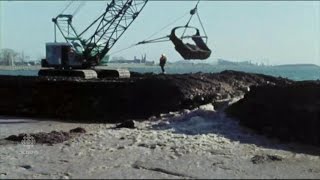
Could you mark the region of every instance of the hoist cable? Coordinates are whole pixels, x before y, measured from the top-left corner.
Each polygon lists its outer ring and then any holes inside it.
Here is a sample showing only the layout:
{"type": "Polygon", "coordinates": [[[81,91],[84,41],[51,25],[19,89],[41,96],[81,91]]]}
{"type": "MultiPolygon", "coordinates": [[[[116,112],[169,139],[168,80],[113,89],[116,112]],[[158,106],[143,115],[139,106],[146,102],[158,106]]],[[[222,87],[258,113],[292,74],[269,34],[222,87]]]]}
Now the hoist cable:
{"type": "Polygon", "coordinates": [[[154,39],[148,40],[146,39],[149,39],[154,36],[160,32],[164,29],[170,26],[175,23],[179,20],[185,17],[188,13],[188,12],[186,13],[180,17],[176,19],[172,22],[166,25],[158,31],[154,33],[144,40],[129,46],[125,48],[119,50],[111,54],[114,54],[125,50],[133,47],[137,45],[149,43],[161,42],[170,41],[168,40],[161,40],[159,39],[167,38],[170,36],[166,36],[154,39]],[[158,40],[160,41],[157,41],[158,40]]]}
{"type": "Polygon", "coordinates": [[[181,36],[182,37],[183,37],[186,31],[187,27],[188,27],[191,20],[194,14],[197,13],[197,7],[200,1],[201,0],[198,0],[197,3],[194,8],[190,10],[190,13],[191,15],[186,25],[184,26],[186,27],[183,32],[181,36]]]}
{"type": "Polygon", "coordinates": [[[145,39],[149,39],[163,30],[168,27],[175,23],[179,20],[185,17],[188,13],[189,12],[186,13],[172,22],[166,25],[158,31],[153,34],[147,38],[145,39]]]}
{"type": "Polygon", "coordinates": [[[74,1],[75,0],[71,0],[73,1],[70,1],[68,5],[62,10],[60,14],[63,14],[65,10],[69,8],[70,6],[74,1]]]}
{"type": "Polygon", "coordinates": [[[136,44],[132,44],[134,45],[131,45],[127,47],[114,52],[109,54],[110,55],[116,54],[123,51],[133,47],[137,45],[136,44]]]}
{"type": "MultiPolygon", "coordinates": [[[[197,16],[199,20],[199,21],[204,32],[205,36],[207,36],[207,34],[205,30],[202,22],[198,13],[197,12],[197,16]]],[[[207,39],[205,40],[207,41],[207,39]]],[[[206,43],[207,43],[208,42],[206,42],[206,43]]]]}
{"type": "Polygon", "coordinates": [[[72,15],[75,16],[84,5],[85,5],[86,1],[81,1],[77,8],[72,15]]]}
{"type": "Polygon", "coordinates": [[[166,36],[154,39],[142,41],[137,43],[136,45],[149,43],[162,42],[169,41],[169,35],[166,36]],[[167,40],[162,40],[165,39],[167,40]]]}

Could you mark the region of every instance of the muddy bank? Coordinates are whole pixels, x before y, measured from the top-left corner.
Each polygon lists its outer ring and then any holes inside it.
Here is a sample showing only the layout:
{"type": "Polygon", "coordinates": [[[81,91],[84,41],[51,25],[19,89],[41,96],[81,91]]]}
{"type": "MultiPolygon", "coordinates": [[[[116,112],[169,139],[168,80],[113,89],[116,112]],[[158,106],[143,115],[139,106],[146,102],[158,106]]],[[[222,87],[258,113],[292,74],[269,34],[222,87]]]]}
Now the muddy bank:
{"type": "Polygon", "coordinates": [[[179,110],[187,108],[189,109],[205,104],[242,95],[248,91],[248,87],[252,85],[273,84],[289,84],[293,82],[286,79],[262,75],[231,71],[224,71],[220,73],[206,73],[163,75],[132,73],[132,78],[128,79],[113,79],[91,80],[84,80],[72,78],[9,76],[0,76],[0,115],[9,115],[48,118],[58,118],[64,120],[72,119],[77,120],[110,122],[133,118],[145,118],[162,113],[179,110]]]}
{"type": "Polygon", "coordinates": [[[246,94],[244,98],[231,106],[227,110],[228,114],[239,119],[241,124],[253,129],[259,133],[264,134],[270,137],[276,137],[287,142],[291,142],[291,141],[320,146],[320,133],[319,129],[320,125],[320,81],[302,81],[284,85],[263,85],[256,87],[252,87],[250,92],[246,94]]]}

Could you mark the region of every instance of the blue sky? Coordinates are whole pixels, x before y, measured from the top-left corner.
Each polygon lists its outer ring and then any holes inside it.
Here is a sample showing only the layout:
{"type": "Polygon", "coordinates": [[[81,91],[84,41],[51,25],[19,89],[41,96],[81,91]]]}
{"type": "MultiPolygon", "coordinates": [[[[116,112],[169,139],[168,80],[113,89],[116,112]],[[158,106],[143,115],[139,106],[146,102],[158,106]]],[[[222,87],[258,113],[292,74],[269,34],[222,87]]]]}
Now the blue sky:
{"type": "MultiPolygon", "coordinates": [[[[272,64],[303,63],[311,63],[320,65],[320,1],[200,1],[198,8],[199,14],[202,20],[209,38],[208,45],[213,51],[212,55],[206,62],[212,62],[218,58],[222,58],[237,61],[250,60],[254,62],[262,62],[272,64]]],[[[45,43],[53,41],[53,24],[50,20],[61,12],[68,3],[67,1],[0,1],[0,48],[11,48],[29,55],[33,58],[39,58],[45,55],[45,43]]],[[[194,7],[197,1],[150,1],[139,16],[111,50],[111,56],[120,56],[131,58],[146,53],[149,60],[158,60],[162,53],[167,54],[169,61],[182,60],[181,56],[175,51],[172,43],[168,42],[153,44],[140,45],[118,53],[115,52],[143,40],[159,30],[194,7]]],[[[88,1],[74,18],[74,25],[80,31],[102,12],[106,6],[106,1],[88,1]]],[[[163,30],[152,38],[168,35],[174,26],[185,25],[189,17],[188,15],[171,26],[163,30]]],[[[199,27],[199,22],[194,18],[191,24],[199,27]]]]}

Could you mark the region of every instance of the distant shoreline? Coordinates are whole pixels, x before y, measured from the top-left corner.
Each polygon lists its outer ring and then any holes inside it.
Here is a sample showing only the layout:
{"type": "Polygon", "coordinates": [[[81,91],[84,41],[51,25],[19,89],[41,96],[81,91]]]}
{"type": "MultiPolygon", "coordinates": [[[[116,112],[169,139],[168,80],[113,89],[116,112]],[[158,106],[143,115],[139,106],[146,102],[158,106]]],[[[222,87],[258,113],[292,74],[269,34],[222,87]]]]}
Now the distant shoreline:
{"type": "Polygon", "coordinates": [[[41,68],[41,66],[0,66],[0,70],[37,70],[41,68]]]}
{"type": "MultiPolygon", "coordinates": [[[[262,66],[252,65],[229,64],[209,64],[205,63],[201,64],[183,63],[171,63],[167,65],[170,66],[179,66],[183,65],[186,66],[190,65],[193,66],[204,65],[208,65],[218,67],[222,67],[228,69],[228,67],[232,68],[239,67],[248,67],[253,68],[251,67],[262,68],[293,68],[304,67],[320,68],[320,66],[319,66],[315,64],[288,64],[267,66],[267,65],[262,66]]],[[[121,68],[129,68],[144,67],[146,68],[155,67],[159,66],[157,64],[151,65],[142,64],[136,63],[138,64],[132,63],[109,63],[108,65],[104,65],[96,66],[97,69],[114,68],[112,67],[121,68]]],[[[25,66],[8,66],[0,65],[0,70],[37,70],[41,69],[41,65],[25,66]]]]}

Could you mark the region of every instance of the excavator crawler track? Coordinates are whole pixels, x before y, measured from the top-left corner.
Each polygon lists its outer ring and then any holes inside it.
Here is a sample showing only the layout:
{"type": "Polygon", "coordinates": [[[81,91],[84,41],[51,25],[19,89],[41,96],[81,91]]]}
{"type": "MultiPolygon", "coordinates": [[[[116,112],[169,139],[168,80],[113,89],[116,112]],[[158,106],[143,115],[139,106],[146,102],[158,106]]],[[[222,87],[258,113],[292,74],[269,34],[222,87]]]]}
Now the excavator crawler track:
{"type": "Polygon", "coordinates": [[[111,78],[115,77],[122,78],[130,78],[130,73],[128,69],[95,69],[96,73],[97,71],[98,77],[99,78],[111,78]]]}
{"type": "Polygon", "coordinates": [[[54,69],[42,69],[38,71],[38,76],[50,76],[69,77],[77,77],[85,79],[89,79],[108,78],[130,78],[130,72],[126,69],[81,69],[83,70],[77,69],[66,70],[54,69]]]}

